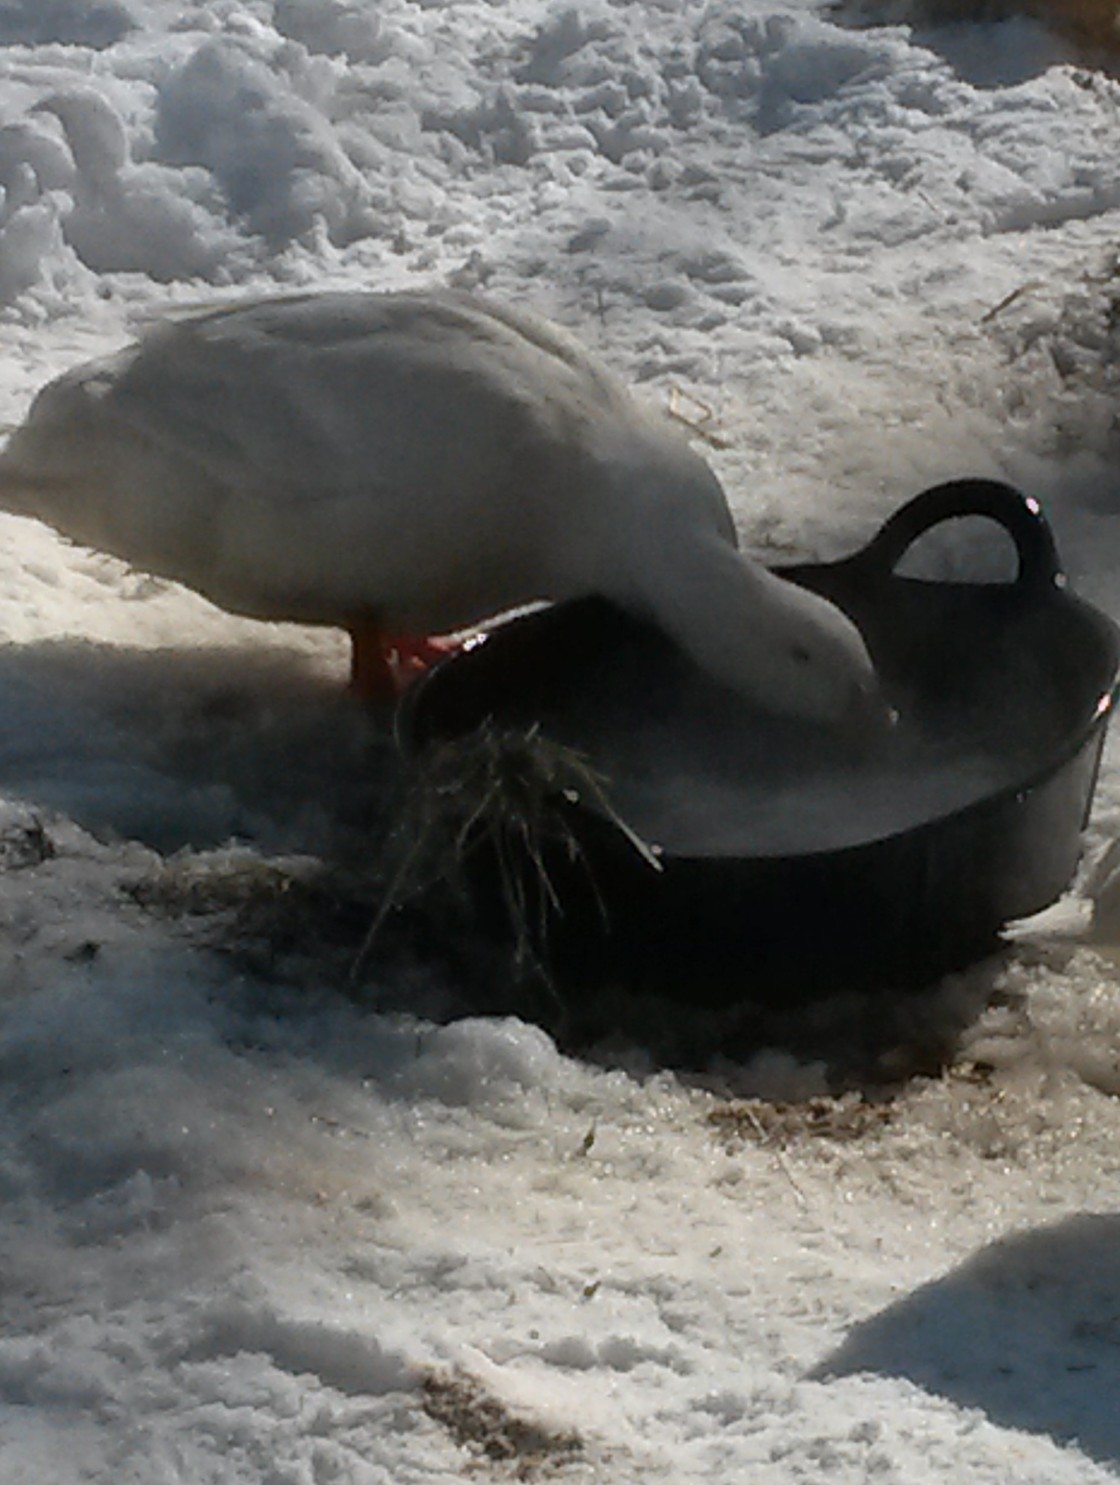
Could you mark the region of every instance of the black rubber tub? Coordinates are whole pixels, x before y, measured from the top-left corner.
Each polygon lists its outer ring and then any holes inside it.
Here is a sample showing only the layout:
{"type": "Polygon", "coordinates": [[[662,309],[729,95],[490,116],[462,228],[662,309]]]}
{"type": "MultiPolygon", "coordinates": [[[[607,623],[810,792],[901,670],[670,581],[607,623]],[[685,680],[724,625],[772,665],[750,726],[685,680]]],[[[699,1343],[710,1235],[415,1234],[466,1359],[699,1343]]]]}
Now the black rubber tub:
{"type": "MultiPolygon", "coordinates": [[[[831,598],[859,623],[899,716],[898,727],[869,746],[844,743],[814,726],[766,717],[709,680],[662,634],[597,598],[559,605],[502,624],[478,645],[439,667],[417,688],[401,721],[404,747],[421,760],[440,744],[472,736],[544,739],[580,753],[603,781],[603,793],[569,780],[552,791],[564,831],[547,833],[536,860],[511,862],[524,875],[518,933],[533,923],[532,948],[557,982],[589,993],[604,982],[708,1004],[836,992],[837,988],[917,987],[992,950],[1004,923],[1040,910],[1061,894],[1075,872],[1117,680],[1118,632],[1105,616],[1067,592],[1051,534],[1037,503],[994,481],[960,481],[930,489],[896,512],[865,549],[840,562],[784,569],[784,575],[831,598]],[[1017,576],[1000,583],[926,581],[899,575],[895,568],[916,538],[944,521],[978,514],[999,523],[1018,549],[1017,576]]],[[[509,839],[501,845],[506,886],[498,891],[495,847],[482,830],[461,856],[480,914],[496,934],[507,931],[509,839]]]]}

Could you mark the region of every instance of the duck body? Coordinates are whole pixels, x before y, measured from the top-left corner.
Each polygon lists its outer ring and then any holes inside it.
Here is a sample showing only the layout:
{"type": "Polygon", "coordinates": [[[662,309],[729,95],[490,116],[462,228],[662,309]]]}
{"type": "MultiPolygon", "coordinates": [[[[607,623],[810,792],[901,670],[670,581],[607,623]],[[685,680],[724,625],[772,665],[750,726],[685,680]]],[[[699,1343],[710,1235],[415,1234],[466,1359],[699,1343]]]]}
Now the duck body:
{"type": "Polygon", "coordinates": [[[0,506],[44,520],[68,537],[197,590],[225,609],[253,617],[420,636],[461,630],[519,604],[600,593],[663,624],[704,665],[776,709],[830,716],[854,690],[874,690],[874,674],[853,626],[821,599],[792,588],[738,554],[732,518],[715,475],[666,421],[640,408],[620,382],[570,336],[539,318],[454,291],[387,293],[346,292],[252,302],[163,323],[116,355],[78,367],[43,388],[0,458],[0,506]]]}
{"type": "MultiPolygon", "coordinates": [[[[658,433],[617,382],[573,341],[532,319],[500,313],[456,294],[337,294],[261,302],[162,325],[132,347],[67,373],[44,389],[4,454],[4,468],[28,475],[28,510],[76,540],[199,590],[223,608],[254,617],[339,625],[366,611],[395,631],[427,634],[459,629],[530,599],[559,599],[594,590],[589,567],[615,565],[601,542],[621,516],[603,464],[644,454],[658,433]]],[[[709,516],[733,542],[730,516],[712,479],[709,516]]]]}

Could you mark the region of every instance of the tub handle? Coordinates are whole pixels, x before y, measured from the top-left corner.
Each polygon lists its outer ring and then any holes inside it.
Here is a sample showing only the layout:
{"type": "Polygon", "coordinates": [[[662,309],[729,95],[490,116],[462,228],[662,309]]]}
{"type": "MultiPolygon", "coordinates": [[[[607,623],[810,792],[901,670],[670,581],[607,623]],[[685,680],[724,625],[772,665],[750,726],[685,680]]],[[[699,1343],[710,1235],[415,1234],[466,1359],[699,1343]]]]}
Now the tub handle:
{"type": "Polygon", "coordinates": [[[961,479],[937,485],[921,493],[893,514],[854,561],[871,576],[889,577],[909,547],[926,532],[946,520],[971,516],[987,516],[1003,528],[1014,542],[1019,560],[1015,586],[1037,590],[1064,586],[1065,579],[1052,533],[1038,502],[1005,483],[986,479],[961,479]]]}

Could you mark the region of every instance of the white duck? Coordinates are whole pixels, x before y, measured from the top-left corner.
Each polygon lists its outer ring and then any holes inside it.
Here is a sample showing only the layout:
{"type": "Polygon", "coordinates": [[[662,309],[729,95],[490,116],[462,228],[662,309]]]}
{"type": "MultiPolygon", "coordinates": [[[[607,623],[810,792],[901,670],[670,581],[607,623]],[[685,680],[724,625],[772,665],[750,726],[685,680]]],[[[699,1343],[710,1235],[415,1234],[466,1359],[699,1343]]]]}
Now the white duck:
{"type": "Polygon", "coordinates": [[[455,291],[331,294],[253,302],[163,324],[117,355],[78,367],[44,388],[0,458],[0,506],[44,520],[69,537],[186,584],[228,610],[254,617],[340,626],[354,637],[354,681],[367,692],[385,687],[391,636],[447,634],[525,602],[601,594],[658,623],[711,674],[774,712],[838,722],[879,707],[876,675],[858,631],[838,609],[742,556],[722,489],[707,466],[664,419],[642,410],[620,383],[574,339],[541,319],[455,291]]]}

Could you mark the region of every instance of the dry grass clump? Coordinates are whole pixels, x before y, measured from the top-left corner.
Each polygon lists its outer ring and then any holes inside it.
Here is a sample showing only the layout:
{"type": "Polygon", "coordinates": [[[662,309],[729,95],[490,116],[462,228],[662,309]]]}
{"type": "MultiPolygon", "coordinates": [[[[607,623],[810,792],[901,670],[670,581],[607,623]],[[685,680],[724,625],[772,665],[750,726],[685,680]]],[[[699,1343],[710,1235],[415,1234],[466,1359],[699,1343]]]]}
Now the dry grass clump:
{"type": "Polygon", "coordinates": [[[606,914],[583,843],[589,813],[659,870],[659,861],[612,810],[603,779],[581,754],[545,736],[538,727],[504,731],[488,723],[470,734],[432,745],[406,767],[383,834],[370,840],[362,855],[332,864],[312,857],[265,858],[250,846],[181,854],[129,884],[129,895],[144,908],[183,921],[188,932],[230,956],[241,969],[270,984],[333,986],[364,1002],[444,1019],[454,1014],[521,1014],[557,1030],[568,1025],[572,1009],[551,968],[550,929],[567,913],[606,914]]]}
{"type": "Polygon", "coordinates": [[[483,854],[496,905],[511,935],[516,962],[541,968],[551,918],[565,913],[565,901],[556,878],[579,870],[593,895],[594,877],[583,850],[576,811],[587,807],[606,820],[657,870],[657,858],[614,811],[606,791],[606,782],[584,755],[549,738],[535,724],[522,731],[500,729],[487,721],[470,733],[431,745],[418,759],[406,788],[393,833],[396,862],[387,873],[387,887],[358,959],[358,969],[370,953],[389,914],[436,883],[450,884],[469,896],[468,883],[475,860],[483,854]]]}
{"type": "Polygon", "coordinates": [[[1008,371],[1002,391],[1005,408],[1023,428],[1030,427],[1047,458],[1081,458],[1086,451],[1100,452],[1107,460],[1115,457],[1120,426],[1120,255],[1112,249],[1085,259],[1081,265],[1061,275],[1025,280],[984,312],[977,323],[1007,358],[1008,371]]]}

